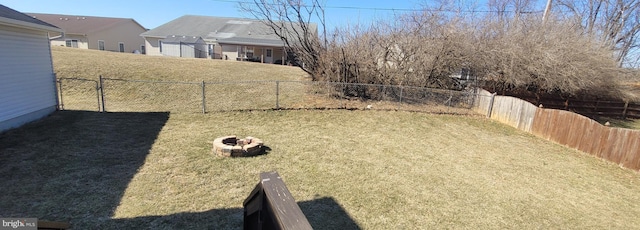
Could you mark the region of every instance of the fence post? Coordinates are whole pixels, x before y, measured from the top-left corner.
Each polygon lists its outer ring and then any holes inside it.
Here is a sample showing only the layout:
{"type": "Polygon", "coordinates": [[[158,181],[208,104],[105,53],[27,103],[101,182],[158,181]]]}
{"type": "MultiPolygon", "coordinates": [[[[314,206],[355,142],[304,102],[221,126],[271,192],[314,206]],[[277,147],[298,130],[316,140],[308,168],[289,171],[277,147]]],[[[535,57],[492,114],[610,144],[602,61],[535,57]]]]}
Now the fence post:
{"type": "Polygon", "coordinates": [[[205,114],[206,114],[206,101],[205,86],[205,82],[204,79],[201,83],[202,103],[202,113],[205,114]]]}
{"type": "Polygon", "coordinates": [[[626,119],[627,111],[629,105],[629,101],[626,101],[625,104],[622,116],[623,119],[626,119]]]}
{"type": "MultiPolygon", "coordinates": [[[[344,85],[342,85],[342,92],[339,92],[338,97],[339,104],[339,108],[342,109],[343,107],[343,102],[344,94],[345,88],[344,90],[344,85]]],[[[330,83],[329,82],[325,83],[327,84],[327,88],[328,88],[330,83]]],[[[341,83],[335,83],[338,84],[343,84],[341,83]]]]}
{"type": "Polygon", "coordinates": [[[62,87],[62,79],[57,79],[57,82],[59,86],[58,85],[59,89],[58,91],[59,97],[59,108],[60,110],[64,110],[63,98],[62,87]]]}
{"type": "Polygon", "coordinates": [[[380,95],[380,100],[384,100],[383,101],[387,98],[386,95],[386,85],[382,85],[382,92],[380,93],[381,97],[380,95]]]}
{"type": "Polygon", "coordinates": [[[403,92],[403,88],[404,87],[400,86],[400,96],[399,103],[402,104],[403,92]]]}
{"type": "Polygon", "coordinates": [[[96,96],[98,109],[99,113],[101,109],[100,96],[100,89],[99,82],[95,81],[93,81],[95,84],[96,96]]]}
{"type": "Polygon", "coordinates": [[[487,118],[491,118],[491,115],[494,103],[495,95],[496,97],[497,93],[493,93],[490,100],[487,114],[487,118]]]}
{"type": "Polygon", "coordinates": [[[347,89],[346,80],[345,78],[345,82],[342,82],[340,83],[342,87],[342,94],[340,100],[340,107],[341,109],[346,108],[346,101],[343,104],[343,100],[346,100],[347,97],[346,98],[347,93],[346,95],[347,89]]]}
{"type": "Polygon", "coordinates": [[[56,96],[55,101],[56,99],[56,110],[60,110],[60,105],[58,89],[57,84],[58,82],[56,73],[53,73],[52,76],[53,84],[54,82],[53,89],[56,96]]]}
{"type": "Polygon", "coordinates": [[[452,107],[453,91],[452,93],[451,91],[448,99],[447,102],[447,110],[445,111],[450,112],[451,108],[449,107],[452,107]]]}
{"type": "Polygon", "coordinates": [[[279,109],[279,81],[276,81],[276,109],[279,109]]]}
{"type": "Polygon", "coordinates": [[[102,75],[99,75],[99,85],[101,101],[101,112],[106,112],[105,107],[106,107],[105,105],[104,88],[103,78],[102,75]]]}

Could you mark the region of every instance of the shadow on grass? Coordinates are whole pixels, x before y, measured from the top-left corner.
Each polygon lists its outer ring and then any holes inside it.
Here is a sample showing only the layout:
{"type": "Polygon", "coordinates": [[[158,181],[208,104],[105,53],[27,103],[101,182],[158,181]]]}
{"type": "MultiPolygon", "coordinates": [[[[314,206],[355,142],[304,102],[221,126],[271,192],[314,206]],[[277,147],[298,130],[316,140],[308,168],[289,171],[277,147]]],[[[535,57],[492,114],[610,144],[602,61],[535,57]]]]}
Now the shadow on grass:
{"type": "MultiPolygon", "coordinates": [[[[243,208],[237,208],[235,209],[215,209],[203,212],[195,212],[179,213],[162,216],[149,216],[120,219],[114,219],[106,226],[116,226],[120,229],[241,229],[243,218],[243,208]]],[[[340,229],[348,230],[360,228],[350,217],[346,212],[333,198],[327,197],[316,199],[316,200],[297,202],[303,212],[314,229],[340,229]]]]}
{"type": "Polygon", "coordinates": [[[70,222],[73,229],[92,229],[100,226],[112,216],[120,201],[130,181],[144,162],[159,133],[169,118],[169,113],[103,113],[79,111],[59,111],[40,121],[0,134],[0,186],[2,190],[2,197],[0,201],[0,217],[30,217],[42,220],[70,222]]]}
{"type": "Polygon", "coordinates": [[[340,204],[330,197],[324,197],[308,201],[298,202],[299,206],[307,218],[309,222],[314,229],[342,229],[346,230],[355,229],[361,229],[357,224],[342,207],[340,204]]]}

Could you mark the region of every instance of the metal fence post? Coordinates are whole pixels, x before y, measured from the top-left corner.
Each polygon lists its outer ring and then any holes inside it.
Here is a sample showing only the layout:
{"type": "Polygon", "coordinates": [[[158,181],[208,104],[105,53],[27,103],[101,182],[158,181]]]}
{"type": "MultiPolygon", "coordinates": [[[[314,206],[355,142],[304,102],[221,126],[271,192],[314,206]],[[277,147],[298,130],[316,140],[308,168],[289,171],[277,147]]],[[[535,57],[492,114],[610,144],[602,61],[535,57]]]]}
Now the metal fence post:
{"type": "Polygon", "coordinates": [[[100,89],[99,82],[95,81],[96,80],[92,80],[95,84],[96,96],[98,109],[99,113],[101,109],[100,96],[100,89]]]}
{"type": "Polygon", "coordinates": [[[104,81],[102,75],[100,75],[99,78],[99,85],[101,101],[101,111],[99,112],[106,112],[105,105],[104,87],[104,81]]]}
{"type": "Polygon", "coordinates": [[[342,84],[343,91],[342,89],[342,98],[340,100],[340,106],[341,108],[345,108],[347,107],[346,103],[347,105],[346,99],[347,101],[347,87],[346,78],[344,83],[340,83],[342,84]],[[343,102],[344,99],[344,104],[343,102]]]}
{"type": "Polygon", "coordinates": [[[276,81],[276,109],[279,109],[279,81],[276,81]]]}
{"type": "Polygon", "coordinates": [[[493,108],[495,96],[497,95],[497,93],[493,93],[491,96],[491,97],[488,108],[487,117],[487,118],[491,118],[491,115],[493,108]]]}
{"type": "Polygon", "coordinates": [[[204,79],[201,83],[202,103],[202,113],[205,114],[206,114],[206,101],[205,86],[205,82],[204,79]]]}
{"type": "Polygon", "coordinates": [[[380,95],[380,100],[386,100],[387,97],[386,92],[386,85],[382,85],[382,92],[380,93],[381,97],[380,95]]]}
{"type": "Polygon", "coordinates": [[[58,86],[57,88],[58,81],[56,73],[53,73],[52,75],[52,79],[54,84],[53,85],[53,89],[56,96],[55,98],[56,102],[56,110],[60,110],[60,103],[59,99],[58,86]]]}
{"type": "MultiPolygon", "coordinates": [[[[339,108],[343,108],[343,104],[342,100],[344,91],[344,87],[342,85],[343,90],[337,94],[339,104],[339,108]]],[[[330,87],[330,83],[328,81],[326,84],[326,88],[329,88],[330,87]]],[[[333,88],[337,88],[338,87],[334,85],[333,88]]],[[[343,84],[341,83],[335,83],[338,84],[343,84]]]]}
{"type": "Polygon", "coordinates": [[[59,108],[60,110],[64,110],[63,96],[62,89],[62,79],[58,79],[57,81],[59,86],[58,86],[59,88],[58,92],[59,96],[59,108]]]}

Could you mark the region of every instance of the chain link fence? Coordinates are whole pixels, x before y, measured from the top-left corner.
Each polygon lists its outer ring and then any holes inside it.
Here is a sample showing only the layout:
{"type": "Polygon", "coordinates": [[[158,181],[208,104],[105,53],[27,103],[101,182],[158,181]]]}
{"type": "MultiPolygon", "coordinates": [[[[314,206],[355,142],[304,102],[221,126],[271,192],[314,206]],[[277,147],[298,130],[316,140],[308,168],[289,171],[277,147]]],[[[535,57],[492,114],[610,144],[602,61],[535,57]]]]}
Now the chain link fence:
{"type": "Polygon", "coordinates": [[[472,90],[460,91],[416,87],[349,83],[302,81],[245,81],[223,82],[178,82],[114,79],[101,77],[97,80],[73,78],[58,78],[58,88],[61,110],[85,110],[105,112],[166,112],[201,113],[221,111],[284,109],[362,109],[416,111],[439,113],[466,114],[476,114],[471,109],[480,98],[490,96],[478,94],[472,90]]]}

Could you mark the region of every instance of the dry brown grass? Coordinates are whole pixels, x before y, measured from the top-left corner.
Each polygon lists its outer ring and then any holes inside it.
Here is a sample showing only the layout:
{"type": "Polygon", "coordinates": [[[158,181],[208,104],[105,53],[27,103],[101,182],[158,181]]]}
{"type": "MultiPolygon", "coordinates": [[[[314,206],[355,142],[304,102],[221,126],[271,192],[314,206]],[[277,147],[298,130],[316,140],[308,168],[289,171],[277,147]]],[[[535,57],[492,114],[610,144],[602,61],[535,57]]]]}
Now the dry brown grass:
{"type": "Polygon", "coordinates": [[[62,47],[52,47],[52,52],[55,72],[59,78],[81,78],[96,79],[101,75],[106,78],[190,82],[211,81],[266,80],[301,80],[306,78],[307,74],[298,68],[294,67],[269,64],[215,60],[169,57],[151,56],[122,53],[78,49],[62,47]]]}

